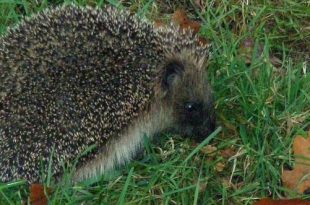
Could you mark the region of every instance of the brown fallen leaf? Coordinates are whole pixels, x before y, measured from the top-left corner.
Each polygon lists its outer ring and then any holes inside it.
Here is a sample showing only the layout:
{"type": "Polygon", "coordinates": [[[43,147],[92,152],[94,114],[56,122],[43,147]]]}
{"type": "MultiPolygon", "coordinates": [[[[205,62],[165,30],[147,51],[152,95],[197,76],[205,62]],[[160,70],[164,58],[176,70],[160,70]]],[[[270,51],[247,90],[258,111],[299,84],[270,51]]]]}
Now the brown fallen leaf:
{"type": "MultiPolygon", "coordinates": [[[[33,205],[46,205],[48,204],[48,200],[44,192],[44,186],[41,184],[31,184],[30,189],[30,204],[33,205]]],[[[53,191],[49,188],[46,189],[47,193],[47,194],[51,194],[52,192],[53,191]]]]}
{"type": "MultiPolygon", "coordinates": [[[[174,13],[171,19],[171,22],[180,27],[180,29],[185,30],[189,30],[196,34],[198,33],[201,27],[201,24],[197,21],[193,21],[189,19],[185,11],[181,9],[177,9],[174,13]]],[[[208,45],[209,43],[209,42],[206,38],[200,37],[198,37],[198,42],[202,45],[208,45]]],[[[162,20],[155,20],[154,26],[158,28],[158,27],[162,27],[166,25],[162,20]]]]}
{"type": "Polygon", "coordinates": [[[196,6],[201,7],[203,3],[202,0],[195,0],[194,2],[196,6]]]}
{"type": "Polygon", "coordinates": [[[222,172],[224,170],[225,166],[225,164],[221,162],[219,162],[217,163],[215,168],[217,172],[222,172]]]}
{"type": "Polygon", "coordinates": [[[310,130],[309,130],[307,139],[301,136],[298,136],[294,139],[293,148],[294,153],[295,157],[295,165],[294,169],[290,171],[288,170],[284,170],[282,174],[282,181],[285,187],[289,189],[298,191],[299,193],[303,193],[308,189],[310,188],[310,130]]]}
{"type": "Polygon", "coordinates": [[[217,150],[217,148],[215,146],[211,145],[207,145],[203,147],[200,151],[201,153],[210,155],[211,156],[215,154],[217,150]]]}
{"type": "Polygon", "coordinates": [[[172,22],[178,25],[181,25],[188,22],[189,20],[189,19],[185,11],[181,9],[177,9],[174,13],[171,20],[172,22]]]}
{"type": "Polygon", "coordinates": [[[230,148],[227,148],[223,150],[220,151],[220,155],[224,158],[226,158],[226,159],[231,157],[235,155],[237,152],[237,150],[232,147],[228,147],[230,148]]]}
{"type": "Polygon", "coordinates": [[[199,32],[201,26],[199,22],[190,20],[187,15],[185,11],[180,9],[179,9],[175,11],[172,17],[172,22],[180,26],[181,29],[190,30],[192,30],[195,34],[199,32]]]}
{"type": "Polygon", "coordinates": [[[199,8],[201,9],[205,9],[205,4],[207,3],[202,0],[195,0],[194,4],[199,8]]]}
{"type": "Polygon", "coordinates": [[[277,68],[280,68],[281,67],[283,63],[279,58],[274,55],[270,55],[270,61],[273,66],[277,68]]]}
{"type": "MultiPolygon", "coordinates": [[[[255,44],[255,39],[254,39],[250,37],[248,38],[246,38],[241,44],[239,50],[239,55],[245,58],[245,61],[248,66],[249,64],[250,66],[253,55],[255,44]]],[[[258,46],[257,57],[261,55],[263,51],[263,44],[260,43],[258,46]]]]}
{"type": "MultiPolygon", "coordinates": [[[[174,13],[172,17],[172,22],[179,26],[180,26],[181,29],[186,30],[190,30],[195,34],[197,34],[199,31],[201,27],[201,24],[197,21],[193,21],[189,19],[185,11],[181,9],[177,9],[174,13]]],[[[206,45],[210,42],[205,38],[199,37],[198,41],[203,45],[206,45]]]]}
{"type": "Polygon", "coordinates": [[[295,199],[279,200],[274,200],[266,198],[265,199],[261,199],[261,200],[253,204],[254,205],[310,205],[310,201],[307,201],[299,199],[295,199]]]}
{"type": "MultiPolygon", "coordinates": [[[[243,41],[241,43],[238,51],[239,55],[245,59],[245,63],[248,65],[250,65],[252,60],[254,51],[255,43],[255,39],[251,37],[250,37],[248,38],[247,38],[243,41]]],[[[283,63],[282,62],[280,59],[271,53],[269,56],[269,60],[272,65],[277,69],[281,67],[283,63]]],[[[257,52],[255,57],[258,57],[262,55],[264,48],[264,44],[260,42],[258,45],[257,52]]]]}

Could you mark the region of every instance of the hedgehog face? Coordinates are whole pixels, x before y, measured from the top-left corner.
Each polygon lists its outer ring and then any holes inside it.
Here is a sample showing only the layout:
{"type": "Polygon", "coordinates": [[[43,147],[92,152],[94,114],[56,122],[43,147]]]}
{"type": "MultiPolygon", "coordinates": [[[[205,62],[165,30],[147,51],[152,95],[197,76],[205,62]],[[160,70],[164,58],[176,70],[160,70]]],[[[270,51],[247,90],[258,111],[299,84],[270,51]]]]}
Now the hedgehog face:
{"type": "Polygon", "coordinates": [[[174,130],[185,136],[192,137],[197,141],[201,141],[207,137],[215,128],[215,118],[212,92],[210,86],[206,78],[206,70],[201,68],[204,66],[198,66],[197,63],[192,62],[188,59],[184,60],[173,60],[168,61],[165,65],[163,70],[161,86],[166,91],[165,98],[166,103],[171,106],[175,123],[174,130]]]}

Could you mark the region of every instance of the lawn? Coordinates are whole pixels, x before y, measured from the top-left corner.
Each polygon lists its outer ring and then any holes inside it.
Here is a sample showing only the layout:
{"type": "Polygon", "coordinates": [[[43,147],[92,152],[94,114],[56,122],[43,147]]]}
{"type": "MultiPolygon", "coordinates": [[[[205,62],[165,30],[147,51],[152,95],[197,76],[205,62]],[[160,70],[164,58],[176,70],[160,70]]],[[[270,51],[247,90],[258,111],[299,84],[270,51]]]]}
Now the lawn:
{"type": "MultiPolygon", "coordinates": [[[[277,1],[267,0],[261,1],[221,0],[223,1],[207,0],[203,1],[135,0],[120,1],[114,0],[85,0],[76,2],[81,5],[102,6],[108,3],[117,6],[121,9],[128,9],[143,18],[168,22],[175,10],[181,8],[186,11],[189,17],[202,23],[199,35],[211,41],[211,52],[208,70],[208,76],[215,93],[218,129],[216,133],[199,145],[189,139],[167,133],[163,133],[157,142],[145,142],[146,150],[144,156],[117,170],[109,172],[100,178],[87,180],[76,184],[71,182],[69,169],[63,180],[57,184],[52,178],[43,184],[52,188],[52,193],[49,197],[50,204],[200,204],[227,204],[231,205],[250,204],[263,197],[282,198],[310,198],[287,189],[281,183],[282,170],[294,168],[294,156],[291,149],[293,140],[297,134],[305,136],[310,127],[310,2],[306,0],[294,1],[289,0],[277,1]]],[[[24,15],[28,16],[50,6],[61,4],[64,1],[0,0],[0,34],[5,33],[7,27],[16,24],[24,15]]],[[[24,180],[0,185],[0,204],[18,204],[30,193],[24,180]]]]}

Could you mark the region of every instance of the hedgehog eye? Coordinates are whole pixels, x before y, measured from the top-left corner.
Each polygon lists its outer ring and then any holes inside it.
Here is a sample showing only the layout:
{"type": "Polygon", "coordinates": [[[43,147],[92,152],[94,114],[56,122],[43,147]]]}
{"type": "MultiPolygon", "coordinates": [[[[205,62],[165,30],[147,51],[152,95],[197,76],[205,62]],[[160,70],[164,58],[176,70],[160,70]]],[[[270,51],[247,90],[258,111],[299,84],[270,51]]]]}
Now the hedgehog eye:
{"type": "Polygon", "coordinates": [[[177,76],[181,75],[184,69],[184,67],[181,63],[174,61],[173,62],[169,62],[164,68],[164,74],[162,84],[163,88],[168,89],[173,85],[174,81],[175,80],[177,76]]]}

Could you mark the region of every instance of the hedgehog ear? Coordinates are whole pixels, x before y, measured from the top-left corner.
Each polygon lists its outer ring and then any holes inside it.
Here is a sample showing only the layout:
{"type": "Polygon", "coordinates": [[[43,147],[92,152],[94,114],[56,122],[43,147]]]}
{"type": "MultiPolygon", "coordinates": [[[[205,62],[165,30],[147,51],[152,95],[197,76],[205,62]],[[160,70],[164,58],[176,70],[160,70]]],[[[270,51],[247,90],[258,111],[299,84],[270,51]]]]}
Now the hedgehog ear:
{"type": "Polygon", "coordinates": [[[164,69],[162,81],[162,86],[164,89],[168,89],[168,90],[172,87],[174,82],[177,77],[181,75],[184,69],[184,68],[183,64],[177,61],[169,61],[164,67],[164,69]]]}

